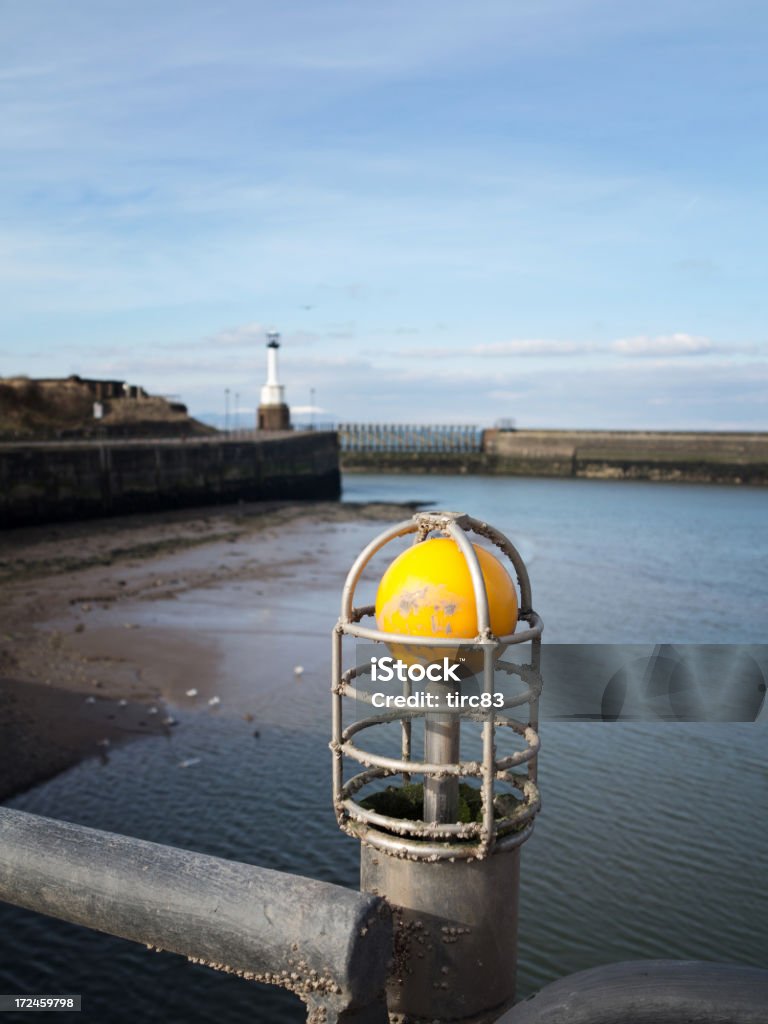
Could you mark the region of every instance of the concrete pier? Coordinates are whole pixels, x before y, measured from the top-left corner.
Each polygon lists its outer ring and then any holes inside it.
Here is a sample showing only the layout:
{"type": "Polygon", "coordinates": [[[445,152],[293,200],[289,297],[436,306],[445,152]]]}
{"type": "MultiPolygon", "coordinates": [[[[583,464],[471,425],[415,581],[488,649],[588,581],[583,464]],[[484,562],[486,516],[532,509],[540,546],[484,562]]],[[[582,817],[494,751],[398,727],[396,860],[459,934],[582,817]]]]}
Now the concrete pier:
{"type": "Polygon", "coordinates": [[[338,446],[336,432],[270,433],[268,438],[231,439],[224,437],[188,440],[153,440],[0,444],[0,527],[12,526],[243,500],[332,499],[340,497],[338,446]]]}
{"type": "Polygon", "coordinates": [[[437,451],[347,450],[342,452],[342,467],[345,472],[480,474],[646,480],[763,485],[768,485],[768,433],[524,430],[484,430],[480,451],[437,451]]]}

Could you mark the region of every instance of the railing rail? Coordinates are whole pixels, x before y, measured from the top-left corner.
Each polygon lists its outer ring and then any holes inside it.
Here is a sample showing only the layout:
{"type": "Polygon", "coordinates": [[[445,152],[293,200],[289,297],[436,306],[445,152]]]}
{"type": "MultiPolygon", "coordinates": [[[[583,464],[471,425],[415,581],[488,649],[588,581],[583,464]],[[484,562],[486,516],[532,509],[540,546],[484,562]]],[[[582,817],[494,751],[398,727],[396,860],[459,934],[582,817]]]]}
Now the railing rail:
{"type": "Polygon", "coordinates": [[[189,960],[248,978],[288,988],[307,1002],[310,1020],[364,1024],[387,1024],[383,992],[393,945],[390,912],[382,899],[327,883],[0,807],[0,900],[113,935],[186,956],[189,960]]]}

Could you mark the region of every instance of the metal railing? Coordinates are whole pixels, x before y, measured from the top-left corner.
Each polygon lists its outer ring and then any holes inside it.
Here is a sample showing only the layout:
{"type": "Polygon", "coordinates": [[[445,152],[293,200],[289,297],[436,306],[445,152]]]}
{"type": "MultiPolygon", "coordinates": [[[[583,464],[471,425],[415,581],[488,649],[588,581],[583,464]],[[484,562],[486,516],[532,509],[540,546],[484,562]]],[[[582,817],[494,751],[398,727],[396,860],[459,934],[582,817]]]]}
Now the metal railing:
{"type": "Polygon", "coordinates": [[[384,984],[392,951],[392,926],[389,908],[383,899],[311,879],[132,838],[0,807],[0,900],[145,945],[186,956],[192,962],[293,991],[308,1005],[308,1020],[334,1024],[387,1024],[384,984]]]}
{"type": "MultiPolygon", "coordinates": [[[[187,957],[191,962],[294,991],[308,1006],[308,1024],[388,1024],[384,988],[393,950],[391,914],[385,900],[326,883],[55,820],[0,806],[0,901],[187,957]]],[[[497,1024],[660,1024],[765,1024],[768,1019],[768,970],[732,964],[649,960],[605,965],[559,979],[497,1018],[497,1024]]]]}
{"type": "Polygon", "coordinates": [[[342,452],[445,452],[452,453],[481,452],[483,429],[473,425],[430,425],[343,423],[338,426],[339,441],[342,452]]]}

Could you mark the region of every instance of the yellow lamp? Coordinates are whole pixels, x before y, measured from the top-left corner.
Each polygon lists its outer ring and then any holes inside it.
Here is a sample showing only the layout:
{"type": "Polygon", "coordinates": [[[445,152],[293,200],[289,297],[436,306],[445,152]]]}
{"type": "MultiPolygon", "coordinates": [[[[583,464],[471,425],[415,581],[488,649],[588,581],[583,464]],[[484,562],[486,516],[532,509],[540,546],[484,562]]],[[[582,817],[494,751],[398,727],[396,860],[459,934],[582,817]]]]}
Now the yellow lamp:
{"type": "MultiPolygon", "coordinates": [[[[475,594],[466,558],[453,538],[434,537],[414,545],[399,555],[385,571],[378,588],[375,605],[376,624],[381,631],[416,636],[472,639],[477,636],[478,628],[475,594]]],[[[514,633],[518,618],[518,602],[515,585],[500,560],[487,549],[473,544],[480,566],[487,593],[491,631],[498,637],[514,633]]],[[[449,652],[432,647],[430,654],[432,658],[449,652]]]]}

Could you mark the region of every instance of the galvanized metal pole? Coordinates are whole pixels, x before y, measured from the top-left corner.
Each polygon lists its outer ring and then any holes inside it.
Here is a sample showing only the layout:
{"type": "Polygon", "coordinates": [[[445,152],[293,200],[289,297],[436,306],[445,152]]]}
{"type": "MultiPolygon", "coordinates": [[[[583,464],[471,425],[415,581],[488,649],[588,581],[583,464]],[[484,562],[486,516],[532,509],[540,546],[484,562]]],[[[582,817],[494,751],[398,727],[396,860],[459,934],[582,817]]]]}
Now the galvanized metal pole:
{"type": "MultiPolygon", "coordinates": [[[[430,713],[425,716],[425,761],[437,764],[458,763],[460,752],[460,717],[448,711],[443,713],[430,713]]],[[[458,809],[458,777],[426,777],[424,787],[424,820],[428,822],[446,823],[456,821],[458,809]]],[[[478,634],[482,636],[488,633],[490,626],[489,606],[484,580],[477,556],[464,531],[454,522],[448,522],[445,530],[459,547],[465,559],[472,583],[475,596],[478,634]]],[[[457,692],[451,684],[437,683],[429,690],[439,696],[442,707],[446,706],[449,693],[457,692]]],[[[472,674],[462,666],[464,677],[472,674]]]]}
{"type": "MultiPolygon", "coordinates": [[[[424,743],[424,761],[438,764],[458,763],[460,754],[460,725],[458,717],[449,711],[426,713],[425,718],[424,743]]],[[[457,776],[449,776],[442,778],[427,776],[424,782],[423,819],[427,822],[447,823],[456,821],[458,816],[458,789],[459,781],[457,776]]],[[[425,691],[438,698],[442,707],[446,706],[448,695],[456,692],[455,685],[443,682],[432,682],[425,691]]]]}

